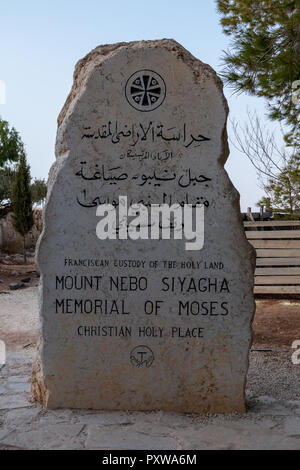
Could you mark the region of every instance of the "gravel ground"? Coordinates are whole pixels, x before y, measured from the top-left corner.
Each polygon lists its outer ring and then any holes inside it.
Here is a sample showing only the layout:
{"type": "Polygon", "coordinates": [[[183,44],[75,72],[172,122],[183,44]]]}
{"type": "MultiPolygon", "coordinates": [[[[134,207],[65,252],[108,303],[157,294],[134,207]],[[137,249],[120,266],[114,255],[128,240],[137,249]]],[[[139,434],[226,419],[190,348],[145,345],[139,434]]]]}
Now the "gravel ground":
{"type": "Polygon", "coordinates": [[[295,399],[300,400],[300,365],[294,365],[291,360],[291,352],[286,353],[278,352],[250,352],[250,362],[247,381],[247,393],[249,396],[268,395],[280,400],[291,400],[295,399]]]}
{"type": "Polygon", "coordinates": [[[9,351],[22,350],[25,345],[29,343],[35,343],[38,335],[38,302],[37,287],[30,287],[14,291],[3,291],[0,295],[0,313],[1,317],[0,332],[0,338],[4,340],[9,351]]]}
{"type": "Polygon", "coordinates": [[[0,338],[5,340],[7,347],[7,364],[0,372],[0,449],[145,449],[150,450],[171,449],[300,449],[300,366],[291,363],[291,349],[281,346],[271,352],[254,351],[250,352],[250,364],[247,385],[247,415],[189,415],[176,413],[158,412],[145,413],[141,412],[97,412],[89,410],[46,410],[32,401],[30,393],[30,376],[38,328],[37,287],[29,287],[9,294],[0,294],[0,338]]]}

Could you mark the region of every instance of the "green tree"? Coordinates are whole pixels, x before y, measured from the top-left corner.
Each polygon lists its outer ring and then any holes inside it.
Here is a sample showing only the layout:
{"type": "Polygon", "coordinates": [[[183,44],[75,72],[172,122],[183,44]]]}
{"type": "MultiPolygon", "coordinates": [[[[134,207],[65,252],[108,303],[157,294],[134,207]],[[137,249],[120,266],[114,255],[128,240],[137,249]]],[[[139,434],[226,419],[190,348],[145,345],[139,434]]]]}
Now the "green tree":
{"type": "Polygon", "coordinates": [[[14,128],[10,128],[8,122],[0,118],[0,168],[2,168],[5,164],[18,161],[21,153],[22,153],[23,145],[20,137],[18,133],[14,128]]]}
{"type": "MultiPolygon", "coordinates": [[[[4,217],[12,210],[11,199],[11,188],[14,181],[16,170],[16,166],[8,165],[0,169],[0,218],[4,217]]],[[[44,179],[39,179],[35,178],[34,182],[30,185],[32,204],[43,204],[46,197],[47,191],[47,187],[46,183],[44,179]]]]}
{"type": "Polygon", "coordinates": [[[299,218],[300,214],[300,154],[299,147],[295,142],[289,146],[285,145],[281,147],[278,143],[278,130],[269,130],[267,126],[262,122],[257,114],[248,112],[248,118],[243,126],[239,122],[232,120],[232,126],[234,139],[230,141],[236,149],[248,158],[256,170],[258,178],[258,184],[264,189],[266,196],[259,201],[257,205],[264,205],[268,210],[272,210],[275,216],[279,213],[284,214],[292,219],[299,218]]]}
{"type": "Polygon", "coordinates": [[[6,215],[11,209],[11,203],[10,198],[11,188],[14,178],[15,171],[14,167],[10,166],[6,166],[0,169],[0,218],[6,215]]]}
{"type": "Polygon", "coordinates": [[[265,205],[267,209],[272,210],[276,219],[279,217],[287,219],[300,219],[300,156],[292,156],[285,167],[276,178],[270,178],[268,182],[264,187],[267,197],[263,198],[257,205],[265,205]]]}
{"type": "Polygon", "coordinates": [[[11,200],[13,212],[13,225],[16,230],[23,238],[23,243],[24,263],[27,262],[26,256],[25,243],[27,233],[31,230],[34,222],[33,218],[32,201],[30,186],[30,168],[26,160],[24,149],[21,154],[18,166],[15,175],[11,190],[11,200]]]}
{"type": "Polygon", "coordinates": [[[39,179],[35,178],[34,182],[31,185],[32,203],[34,204],[38,204],[42,203],[43,204],[46,197],[47,191],[47,185],[44,179],[39,179]]]}
{"type": "Polygon", "coordinates": [[[300,141],[299,120],[299,106],[293,99],[293,83],[300,79],[300,0],[217,0],[217,7],[221,17],[221,23],[226,34],[232,37],[232,49],[224,56],[225,66],[222,74],[226,82],[237,91],[245,91],[253,95],[267,98],[270,117],[284,122],[291,127],[291,132],[288,138],[300,141]]]}
{"type": "Polygon", "coordinates": [[[15,168],[14,165],[18,161],[23,150],[23,143],[18,133],[14,127],[10,128],[9,123],[0,117],[0,218],[5,216],[10,211],[11,207],[10,195],[11,187],[13,181],[15,168]]]}

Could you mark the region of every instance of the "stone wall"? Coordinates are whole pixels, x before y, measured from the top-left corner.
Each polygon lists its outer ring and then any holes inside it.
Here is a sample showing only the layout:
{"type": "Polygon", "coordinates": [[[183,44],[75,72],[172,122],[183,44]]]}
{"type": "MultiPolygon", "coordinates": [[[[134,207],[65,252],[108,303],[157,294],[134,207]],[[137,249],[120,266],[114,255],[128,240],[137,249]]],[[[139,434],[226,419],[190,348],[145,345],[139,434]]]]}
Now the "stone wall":
{"type": "MultiPolygon", "coordinates": [[[[23,239],[15,230],[12,223],[12,213],[8,213],[7,216],[0,220],[0,249],[6,252],[14,253],[17,252],[21,252],[23,249],[23,239]]],[[[31,249],[35,248],[36,243],[39,236],[42,230],[42,209],[34,209],[34,224],[32,230],[27,234],[26,239],[26,248],[31,249]]]]}

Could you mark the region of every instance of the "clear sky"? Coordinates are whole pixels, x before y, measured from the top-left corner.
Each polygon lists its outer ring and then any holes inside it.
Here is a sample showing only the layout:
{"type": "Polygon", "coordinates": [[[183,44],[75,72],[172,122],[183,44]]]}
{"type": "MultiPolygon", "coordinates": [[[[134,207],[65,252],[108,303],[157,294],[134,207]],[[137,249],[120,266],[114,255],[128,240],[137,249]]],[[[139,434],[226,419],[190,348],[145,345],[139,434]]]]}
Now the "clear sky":
{"type": "MultiPolygon", "coordinates": [[[[57,116],[64,103],[71,86],[74,67],[76,62],[97,45],[126,41],[149,39],[172,38],[178,41],[195,56],[213,67],[220,73],[222,53],[229,47],[229,39],[222,32],[214,0],[132,0],[128,1],[114,0],[107,1],[101,0],[2,0],[0,11],[0,79],[6,83],[6,104],[0,104],[0,116],[10,122],[20,133],[25,144],[33,177],[47,178],[49,169],[54,160],[54,148],[57,116]]],[[[255,204],[264,193],[259,187],[256,174],[250,163],[230,145],[231,153],[226,167],[231,179],[241,194],[241,207],[244,211],[249,205],[255,210],[255,204]]],[[[231,89],[225,88],[225,92],[230,108],[230,118],[244,122],[247,108],[258,111],[265,120],[265,104],[264,100],[243,95],[233,95],[231,89]]]]}

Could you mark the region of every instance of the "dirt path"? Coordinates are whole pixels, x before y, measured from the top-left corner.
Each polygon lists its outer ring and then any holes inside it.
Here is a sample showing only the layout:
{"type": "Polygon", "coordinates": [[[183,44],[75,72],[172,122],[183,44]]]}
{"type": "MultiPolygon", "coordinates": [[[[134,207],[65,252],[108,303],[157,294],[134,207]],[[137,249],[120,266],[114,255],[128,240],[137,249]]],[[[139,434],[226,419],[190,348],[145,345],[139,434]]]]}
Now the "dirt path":
{"type": "Polygon", "coordinates": [[[286,349],[291,347],[292,342],[296,339],[300,339],[300,300],[279,300],[269,299],[267,300],[256,300],[256,312],[253,324],[254,338],[253,337],[254,347],[261,347],[277,349],[286,349]]]}

